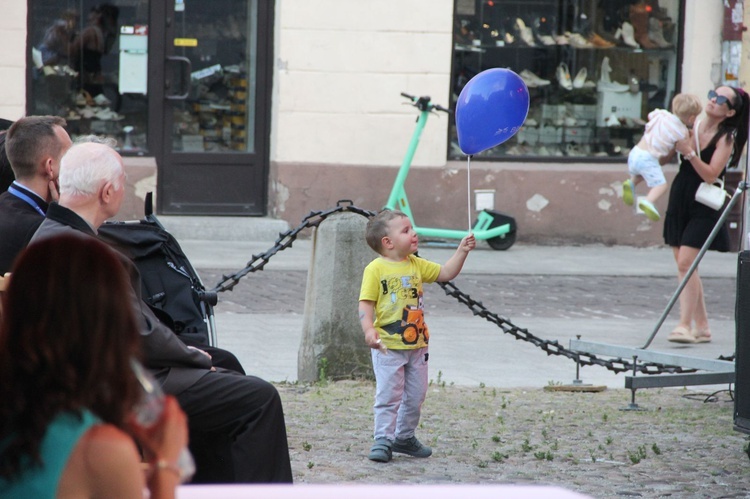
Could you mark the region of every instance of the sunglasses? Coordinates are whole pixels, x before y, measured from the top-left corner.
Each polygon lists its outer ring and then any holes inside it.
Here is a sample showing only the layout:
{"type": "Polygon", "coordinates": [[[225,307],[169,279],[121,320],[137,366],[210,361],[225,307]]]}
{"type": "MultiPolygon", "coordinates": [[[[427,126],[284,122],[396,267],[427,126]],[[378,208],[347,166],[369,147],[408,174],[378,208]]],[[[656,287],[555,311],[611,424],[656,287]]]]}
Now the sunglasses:
{"type": "Polygon", "coordinates": [[[708,99],[710,100],[715,99],[715,103],[718,105],[726,104],[729,109],[734,109],[733,105],[728,97],[720,95],[714,90],[708,90],[708,99]]]}

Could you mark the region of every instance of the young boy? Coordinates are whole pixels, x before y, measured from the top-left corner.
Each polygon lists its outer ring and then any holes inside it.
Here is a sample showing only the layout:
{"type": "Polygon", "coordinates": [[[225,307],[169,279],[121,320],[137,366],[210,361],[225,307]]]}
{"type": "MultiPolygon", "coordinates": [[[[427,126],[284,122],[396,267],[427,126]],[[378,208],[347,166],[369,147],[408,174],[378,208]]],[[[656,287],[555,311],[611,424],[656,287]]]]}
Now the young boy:
{"type": "Polygon", "coordinates": [[[374,440],[368,458],[380,462],[390,462],[393,451],[417,457],[430,457],[432,449],[422,444],[414,435],[428,386],[428,373],[427,369],[429,333],[423,317],[423,283],[450,281],[458,275],[468,254],[477,245],[474,236],[470,234],[463,238],[454,255],[442,266],[415,256],[418,246],[418,238],[408,217],[400,211],[383,210],[367,223],[366,239],[369,246],[380,255],[365,268],[359,300],[359,316],[367,345],[372,349],[372,360],[376,381],[374,440]]]}
{"type": "Polygon", "coordinates": [[[676,142],[689,136],[688,128],[692,127],[695,120],[702,110],[701,100],[696,96],[691,94],[677,94],[672,101],[672,110],[674,114],[662,109],[657,109],[649,113],[645,131],[639,143],[630,151],[628,159],[628,167],[631,178],[623,182],[623,200],[626,205],[632,206],[635,198],[635,186],[645,179],[647,185],[650,189],[646,198],[639,201],[638,206],[651,221],[660,221],[660,215],[654,204],[667,189],[667,183],[661,165],[667,162],[673,155],[676,142]]]}

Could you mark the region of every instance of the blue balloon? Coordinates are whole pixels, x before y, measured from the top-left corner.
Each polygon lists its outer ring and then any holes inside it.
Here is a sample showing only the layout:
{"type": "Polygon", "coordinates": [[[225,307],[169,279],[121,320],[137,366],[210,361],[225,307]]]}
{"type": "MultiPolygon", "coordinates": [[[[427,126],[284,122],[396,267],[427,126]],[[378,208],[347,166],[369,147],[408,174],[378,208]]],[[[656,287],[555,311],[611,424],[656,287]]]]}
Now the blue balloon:
{"type": "Polygon", "coordinates": [[[492,68],[484,71],[474,76],[465,86],[461,92],[457,103],[455,116],[459,146],[465,154],[472,155],[496,146],[506,141],[516,134],[525,121],[529,108],[529,96],[527,87],[523,80],[511,70],[502,68],[492,68]]]}

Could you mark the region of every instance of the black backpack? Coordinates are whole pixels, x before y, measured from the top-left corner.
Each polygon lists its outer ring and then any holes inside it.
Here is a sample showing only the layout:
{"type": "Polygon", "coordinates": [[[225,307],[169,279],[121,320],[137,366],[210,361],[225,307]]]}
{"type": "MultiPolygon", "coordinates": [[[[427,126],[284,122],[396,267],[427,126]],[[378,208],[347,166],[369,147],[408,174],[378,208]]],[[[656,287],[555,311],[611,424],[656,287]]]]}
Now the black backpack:
{"type": "Polygon", "coordinates": [[[213,315],[213,307],[217,302],[217,293],[207,292],[196,272],[176,240],[161,224],[151,210],[151,193],[146,197],[146,217],[138,222],[107,222],[98,229],[99,237],[129,257],[136,265],[141,275],[142,285],[142,297],[162,321],[166,323],[182,340],[191,345],[212,345],[215,341],[213,315]]]}

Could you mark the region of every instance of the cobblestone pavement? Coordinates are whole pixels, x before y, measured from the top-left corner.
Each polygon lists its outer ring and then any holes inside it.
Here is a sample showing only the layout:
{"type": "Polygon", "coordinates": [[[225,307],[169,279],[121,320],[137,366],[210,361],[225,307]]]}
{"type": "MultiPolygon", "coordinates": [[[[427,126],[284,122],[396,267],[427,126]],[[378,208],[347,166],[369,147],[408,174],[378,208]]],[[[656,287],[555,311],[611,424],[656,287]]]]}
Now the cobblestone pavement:
{"type": "MultiPolygon", "coordinates": [[[[635,319],[658,319],[678,285],[676,278],[656,277],[566,276],[522,275],[462,275],[454,281],[458,288],[480,301],[491,311],[511,317],[592,318],[623,316],[635,319]]],[[[220,294],[220,310],[241,313],[270,313],[299,312],[304,302],[305,286],[307,275],[306,271],[288,271],[266,270],[253,273],[243,278],[234,290],[220,294]]],[[[735,278],[702,278],[710,319],[733,319],[735,310],[735,278]]],[[[465,311],[465,307],[435,285],[427,285],[425,300],[429,315],[452,315],[465,311]]],[[[222,271],[200,269],[199,273],[205,285],[210,288],[221,279],[222,271]]]]}
{"type": "MultiPolygon", "coordinates": [[[[707,388],[639,390],[636,401],[644,411],[625,411],[632,394],[619,388],[597,393],[569,393],[522,387],[507,389],[446,384],[439,376],[431,381],[417,437],[435,449],[432,457],[422,460],[399,455],[389,464],[372,463],[366,457],[371,441],[373,384],[364,380],[308,385],[284,382],[277,385],[284,402],[295,483],[486,483],[554,485],[598,498],[619,497],[729,498],[750,497],[750,477],[746,435],[733,430],[733,401],[728,390],[711,394],[707,388]]],[[[460,289],[486,305],[491,311],[511,317],[591,318],[620,316],[657,320],[677,286],[675,278],[490,275],[460,276],[455,282],[460,289]]],[[[233,313],[273,314],[302,311],[307,272],[269,270],[248,275],[233,291],[220,294],[219,310],[233,313]]],[[[704,289],[711,318],[730,320],[734,318],[735,282],[734,278],[704,278],[704,289]]],[[[450,316],[465,312],[464,306],[435,286],[426,289],[428,314],[450,316]]],[[[221,270],[199,270],[205,284],[212,287],[221,277],[221,270]]]]}

